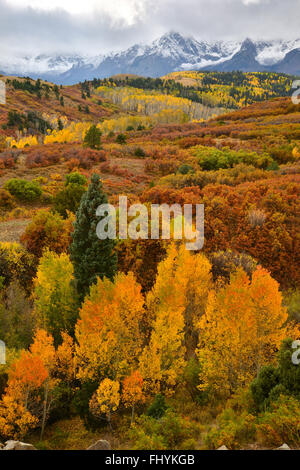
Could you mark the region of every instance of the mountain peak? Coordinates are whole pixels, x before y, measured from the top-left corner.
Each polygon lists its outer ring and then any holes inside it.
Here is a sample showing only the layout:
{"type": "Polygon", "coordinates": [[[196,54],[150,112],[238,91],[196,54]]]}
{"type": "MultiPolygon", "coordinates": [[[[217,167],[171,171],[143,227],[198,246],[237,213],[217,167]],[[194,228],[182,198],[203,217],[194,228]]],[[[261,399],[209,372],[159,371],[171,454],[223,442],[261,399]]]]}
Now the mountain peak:
{"type": "Polygon", "coordinates": [[[299,55],[300,39],[287,41],[280,40],[266,41],[254,41],[248,37],[243,41],[202,41],[175,31],[171,30],[149,44],[136,44],[125,50],[95,57],[74,55],[53,54],[52,56],[43,54],[33,57],[18,56],[14,57],[1,58],[0,69],[4,74],[11,75],[30,76],[34,78],[42,78],[60,84],[71,84],[81,81],[112,76],[120,73],[124,73],[155,77],[163,76],[173,71],[188,70],[197,70],[230,71],[238,70],[251,72],[264,71],[276,71],[300,75],[300,66],[299,55]]]}
{"type": "Polygon", "coordinates": [[[246,38],[242,43],[241,47],[241,51],[246,51],[244,50],[251,51],[255,51],[256,53],[256,46],[254,42],[249,38],[246,38]]]}
{"type": "Polygon", "coordinates": [[[160,40],[169,40],[180,41],[188,39],[181,34],[180,33],[173,30],[170,31],[162,35],[159,39],[160,40]]]}

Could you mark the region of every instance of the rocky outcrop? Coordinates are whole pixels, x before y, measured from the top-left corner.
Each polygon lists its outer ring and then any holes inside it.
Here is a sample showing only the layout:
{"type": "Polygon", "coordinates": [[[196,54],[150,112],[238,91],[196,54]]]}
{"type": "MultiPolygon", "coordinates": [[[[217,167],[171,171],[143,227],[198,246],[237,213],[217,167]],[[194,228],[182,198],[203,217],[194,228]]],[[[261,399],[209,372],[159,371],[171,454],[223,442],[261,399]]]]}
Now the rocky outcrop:
{"type": "Polygon", "coordinates": [[[4,447],[3,445],[2,450],[38,450],[32,445],[27,443],[19,442],[21,441],[8,440],[10,441],[6,441],[4,447]]]}
{"type": "Polygon", "coordinates": [[[291,450],[289,446],[285,443],[283,445],[276,449],[277,450],[291,450]]]}
{"type": "Polygon", "coordinates": [[[111,450],[111,447],[109,442],[105,440],[98,440],[97,442],[93,444],[85,450],[111,450]]]}

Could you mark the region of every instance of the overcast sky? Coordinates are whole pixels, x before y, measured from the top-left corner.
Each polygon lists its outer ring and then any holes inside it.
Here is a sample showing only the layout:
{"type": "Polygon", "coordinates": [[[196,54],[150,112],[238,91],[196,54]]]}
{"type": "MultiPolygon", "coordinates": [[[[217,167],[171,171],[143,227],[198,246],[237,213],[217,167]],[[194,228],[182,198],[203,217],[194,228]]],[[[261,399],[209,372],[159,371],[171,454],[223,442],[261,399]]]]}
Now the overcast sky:
{"type": "Polygon", "coordinates": [[[100,54],[123,49],[139,42],[148,42],[171,30],[200,39],[243,39],[247,36],[254,39],[294,39],[300,37],[300,0],[83,0],[0,0],[0,57],[9,53],[27,55],[38,53],[63,53],[100,54]]]}

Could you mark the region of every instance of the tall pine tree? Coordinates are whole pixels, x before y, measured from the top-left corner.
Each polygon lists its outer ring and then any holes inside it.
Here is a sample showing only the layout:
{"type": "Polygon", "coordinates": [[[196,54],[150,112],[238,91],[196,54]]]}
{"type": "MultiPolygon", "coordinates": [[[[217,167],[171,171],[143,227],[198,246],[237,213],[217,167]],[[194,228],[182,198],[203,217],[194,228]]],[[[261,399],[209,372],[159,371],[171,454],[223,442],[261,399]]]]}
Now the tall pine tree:
{"type": "Polygon", "coordinates": [[[74,266],[74,275],[76,280],[78,292],[81,302],[89,291],[89,287],[97,281],[97,277],[101,278],[106,277],[112,280],[117,270],[117,256],[114,250],[116,241],[108,239],[102,241],[97,237],[96,230],[97,225],[102,218],[95,215],[99,205],[107,203],[107,197],[102,188],[102,184],[98,174],[93,174],[88,190],[83,196],[78,210],[76,214],[76,218],[70,251],[71,255],[71,260],[74,266]]]}

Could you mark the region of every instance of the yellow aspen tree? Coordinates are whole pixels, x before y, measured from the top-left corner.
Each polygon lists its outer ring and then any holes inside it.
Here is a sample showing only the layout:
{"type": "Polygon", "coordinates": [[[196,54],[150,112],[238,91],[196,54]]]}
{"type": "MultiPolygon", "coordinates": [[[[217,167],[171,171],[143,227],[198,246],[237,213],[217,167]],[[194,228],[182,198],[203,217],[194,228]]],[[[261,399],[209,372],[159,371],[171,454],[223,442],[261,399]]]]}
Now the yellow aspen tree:
{"type": "Polygon", "coordinates": [[[147,297],[147,320],[152,330],[150,342],[141,355],[140,369],[146,383],[152,392],[156,393],[162,388],[168,389],[168,394],[174,388],[186,364],[186,360],[193,356],[198,342],[198,324],[200,317],[204,314],[209,291],[212,287],[211,265],[205,256],[201,254],[194,254],[187,250],[183,244],[177,248],[175,244],[171,244],[166,258],[158,265],[158,273],[155,285],[147,297]]]}
{"type": "Polygon", "coordinates": [[[149,392],[156,393],[162,388],[170,393],[176,385],[178,376],[182,373],[185,363],[184,330],[184,294],[182,289],[177,287],[174,283],[174,276],[176,269],[177,250],[174,244],[170,248],[166,259],[159,264],[157,278],[154,288],[147,296],[147,303],[149,315],[149,320],[152,330],[149,345],[145,347],[140,359],[140,370],[149,392]]]}
{"type": "Polygon", "coordinates": [[[38,423],[38,419],[29,412],[25,407],[22,402],[16,400],[14,396],[6,394],[0,402],[0,435],[8,439],[12,439],[16,440],[23,439],[24,435],[30,430],[36,427],[38,423]]]}
{"type": "Polygon", "coordinates": [[[79,370],[78,377],[82,380],[94,379],[98,380],[106,374],[115,378],[126,375],[129,370],[137,365],[137,359],[141,351],[143,340],[141,326],[144,315],[144,298],[141,292],[141,287],[135,280],[133,273],[117,275],[114,283],[105,278],[98,280],[97,284],[91,286],[90,293],[86,298],[82,306],[79,319],[76,328],[76,336],[78,344],[76,348],[76,353],[79,370]]]}
{"type": "Polygon", "coordinates": [[[231,277],[230,284],[210,293],[206,311],[199,321],[200,336],[197,354],[201,364],[200,389],[210,388],[223,395],[228,395],[238,388],[247,384],[253,379],[263,365],[272,362],[274,356],[286,334],[286,326],[287,314],[286,310],[282,305],[282,298],[278,284],[267,271],[259,267],[254,273],[251,281],[241,267],[231,277]]]}
{"type": "Polygon", "coordinates": [[[61,339],[61,331],[73,332],[77,314],[77,309],[76,294],[73,282],[74,278],[73,274],[74,270],[68,255],[64,253],[60,254],[45,250],[40,261],[36,277],[34,281],[34,309],[40,326],[53,335],[57,345],[61,339]]]}
{"type": "Polygon", "coordinates": [[[113,381],[107,378],[105,378],[100,384],[96,392],[96,400],[99,406],[100,413],[105,414],[108,422],[111,428],[111,414],[118,409],[120,401],[120,392],[119,394],[120,387],[120,383],[117,381],[113,381]]]}

